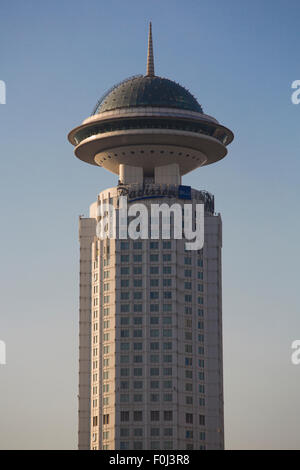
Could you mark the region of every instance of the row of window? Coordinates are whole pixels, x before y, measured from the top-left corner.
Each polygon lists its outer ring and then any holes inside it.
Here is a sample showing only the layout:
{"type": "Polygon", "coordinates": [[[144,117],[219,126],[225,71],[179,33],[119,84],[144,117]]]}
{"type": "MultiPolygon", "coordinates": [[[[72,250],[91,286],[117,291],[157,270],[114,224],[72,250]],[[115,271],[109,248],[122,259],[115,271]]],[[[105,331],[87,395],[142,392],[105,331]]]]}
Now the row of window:
{"type": "MultiPolygon", "coordinates": [[[[150,337],[160,337],[158,336],[167,337],[172,337],[172,329],[167,328],[159,329],[153,329],[151,327],[149,331],[150,337]]],[[[121,329],[120,332],[120,337],[123,338],[128,338],[130,335],[130,329],[121,329]]],[[[143,335],[143,330],[141,329],[134,329],[132,333],[133,333],[133,337],[142,337],[143,335]]]]}
{"type": "MultiPolygon", "coordinates": [[[[128,240],[124,241],[120,241],[120,249],[123,250],[128,250],[132,248],[135,250],[142,250],[143,248],[143,243],[147,243],[149,241],[147,240],[138,240],[132,241],[132,243],[128,240]]],[[[172,241],[170,240],[162,240],[158,241],[150,240],[149,245],[150,250],[158,250],[160,246],[160,243],[163,249],[172,249],[172,241]]],[[[202,250],[197,250],[197,254],[201,256],[203,255],[203,250],[201,249],[202,250]]],[[[148,247],[147,244],[146,247],[148,247]]]]}
{"type": "MultiPolygon", "coordinates": [[[[172,450],[173,448],[173,441],[151,441],[150,444],[150,450],[172,450]]],[[[120,444],[120,450],[143,450],[143,442],[139,441],[134,441],[132,445],[130,445],[130,443],[126,441],[121,441],[120,444]]],[[[186,446],[186,450],[194,450],[195,448],[194,444],[188,444],[187,442],[186,446]]],[[[206,446],[204,445],[200,445],[198,450],[206,450],[206,446]]],[[[103,450],[108,450],[110,446],[108,446],[103,445],[103,450]]],[[[97,448],[93,446],[93,450],[97,450],[97,448]]]]}
{"type": "MultiPolygon", "coordinates": [[[[120,422],[129,422],[131,417],[134,422],[142,422],[144,415],[144,410],[136,410],[130,411],[126,410],[122,410],[120,413],[120,422]]],[[[166,410],[162,411],[158,410],[150,410],[149,416],[151,422],[159,421],[163,418],[163,421],[173,421],[173,410],[166,410]]],[[[186,424],[194,424],[194,415],[190,413],[185,413],[185,420],[186,424]]],[[[130,433],[130,428],[120,427],[120,435],[124,437],[129,437],[130,433]]],[[[198,418],[198,424],[204,427],[205,423],[205,415],[201,414],[198,418]]],[[[109,414],[104,414],[102,420],[104,425],[109,425],[109,414]]],[[[98,426],[98,416],[93,416],[93,427],[98,426]]],[[[167,435],[171,436],[173,431],[164,431],[167,435]]],[[[155,431],[155,435],[159,436],[161,431],[155,431]]],[[[139,431],[140,435],[141,437],[143,431],[139,431]]],[[[202,437],[204,436],[203,431],[201,433],[202,437]]],[[[158,428],[151,428],[154,429],[160,429],[158,428]]],[[[166,429],[172,429],[171,427],[166,429]]],[[[154,435],[154,432],[151,433],[154,435]]]]}
{"type": "MultiPolygon", "coordinates": [[[[143,242],[141,241],[133,241],[131,246],[134,249],[140,250],[143,249],[143,242]]],[[[120,249],[123,250],[129,250],[130,248],[130,241],[121,241],[120,245],[120,249]]],[[[171,249],[172,245],[170,240],[163,240],[162,243],[162,248],[165,249],[171,249]]],[[[159,249],[159,242],[157,241],[150,241],[149,246],[150,249],[154,249],[155,250],[159,249]]]]}
{"type": "MultiPolygon", "coordinates": [[[[121,263],[129,263],[131,258],[134,263],[142,263],[143,261],[143,255],[141,254],[124,254],[119,257],[121,258],[120,259],[121,263]]],[[[159,262],[160,260],[160,256],[158,253],[154,254],[149,253],[149,261],[152,262],[159,262]]],[[[172,253],[168,253],[164,254],[163,252],[161,259],[164,262],[171,262],[172,260],[172,253]]],[[[185,257],[184,260],[184,264],[187,265],[192,265],[192,258],[190,257],[185,257]]],[[[203,267],[203,260],[198,258],[197,262],[197,266],[199,267],[203,267]]]]}
{"type": "MultiPolygon", "coordinates": [[[[131,317],[123,317],[123,315],[120,319],[121,325],[125,325],[129,324],[130,318],[131,317]]],[[[192,315],[193,311],[192,307],[188,306],[184,306],[184,313],[187,315],[192,315]]],[[[159,317],[157,316],[151,316],[150,319],[150,324],[158,324],[159,322],[159,317]]],[[[153,312],[155,312],[159,311],[159,304],[151,304],[149,309],[153,312]]],[[[133,324],[142,324],[142,321],[143,317],[133,317],[133,324]]],[[[104,307],[103,312],[103,316],[107,316],[110,315],[110,308],[108,307],[104,307]]],[[[204,310],[202,309],[198,309],[198,316],[200,317],[204,317],[204,310]]],[[[96,319],[98,318],[98,310],[94,310],[93,313],[93,318],[96,319]]],[[[167,317],[163,317],[161,318],[165,318],[167,317]]],[[[166,309],[169,308],[168,306],[166,309]]]]}
{"type": "MultiPolygon", "coordinates": [[[[171,410],[166,410],[161,412],[160,410],[150,410],[149,417],[150,417],[150,421],[154,422],[155,421],[160,421],[160,419],[163,419],[163,421],[173,421],[173,411],[171,410]]],[[[120,412],[120,422],[129,422],[131,417],[134,421],[143,421],[143,411],[141,410],[135,410],[131,412],[127,410],[124,410],[120,412]]]]}
{"type": "MultiPolygon", "coordinates": [[[[172,388],[172,380],[161,381],[157,380],[150,380],[150,389],[159,389],[161,386],[165,389],[172,388]]],[[[141,380],[136,381],[135,379],[132,384],[132,389],[144,389],[144,382],[141,380]]],[[[120,368],[120,377],[130,377],[130,368],[120,368]]],[[[193,371],[189,369],[185,369],[185,378],[189,379],[193,379],[193,371]]],[[[163,368],[163,376],[172,376],[172,368],[167,368],[163,368]]],[[[198,381],[204,381],[204,371],[199,371],[198,374],[198,381]]],[[[103,371],[103,380],[109,380],[109,371],[103,371]]],[[[93,382],[98,382],[98,374],[94,372],[93,377],[93,382]]],[[[122,387],[123,388],[129,388],[129,381],[127,386],[124,381],[122,387]]],[[[200,388],[199,384],[199,392],[204,394],[204,388],[200,388]]],[[[94,387],[95,391],[94,393],[97,393],[97,387],[94,387]]]]}
{"type": "MultiPolygon", "coordinates": [[[[120,313],[128,313],[132,310],[133,312],[134,313],[143,312],[143,304],[141,303],[137,304],[133,304],[132,308],[131,308],[130,304],[123,304],[123,302],[120,306],[120,313]]],[[[171,312],[172,310],[172,304],[170,303],[163,303],[161,308],[162,312],[171,312]]],[[[149,308],[150,312],[159,312],[160,308],[159,304],[158,303],[156,304],[150,304],[149,308]]],[[[104,296],[104,303],[110,303],[110,297],[108,296],[104,296]]],[[[94,306],[99,305],[97,301],[94,305],[94,306]]],[[[199,303],[203,303],[203,299],[202,297],[202,302],[197,302],[199,303]]],[[[97,300],[99,299],[94,299],[97,300]]]]}

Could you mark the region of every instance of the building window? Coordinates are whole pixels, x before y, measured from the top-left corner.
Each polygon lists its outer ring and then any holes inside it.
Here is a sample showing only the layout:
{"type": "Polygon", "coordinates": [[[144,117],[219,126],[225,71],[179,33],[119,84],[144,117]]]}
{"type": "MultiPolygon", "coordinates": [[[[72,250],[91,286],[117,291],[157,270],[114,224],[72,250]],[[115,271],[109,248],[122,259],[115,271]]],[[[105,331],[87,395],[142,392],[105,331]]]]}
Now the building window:
{"type": "Polygon", "coordinates": [[[160,396],[159,398],[159,394],[150,394],[150,401],[153,402],[159,402],[160,396]]]}
{"type": "Polygon", "coordinates": [[[134,299],[137,300],[141,300],[142,298],[142,291],[137,291],[135,292],[134,293],[134,299]]]}
{"type": "Polygon", "coordinates": [[[129,329],[121,329],[120,334],[121,338],[129,337],[129,329]]]}
{"type": "Polygon", "coordinates": [[[121,309],[121,313],[128,313],[130,309],[130,308],[129,304],[121,304],[120,311],[121,309]]]}
{"type": "Polygon", "coordinates": [[[120,414],[120,420],[121,422],[125,422],[129,421],[129,411],[121,411],[120,414]]]}
{"type": "Polygon", "coordinates": [[[129,267],[121,267],[121,275],[129,275],[129,267]]]}
{"type": "Polygon", "coordinates": [[[173,411],[171,410],[167,410],[169,411],[164,411],[164,421],[172,421],[173,419],[173,411]]]}
{"type": "Polygon", "coordinates": [[[172,337],[172,329],[163,329],[163,337],[172,337]]]}
{"type": "Polygon", "coordinates": [[[155,304],[151,303],[150,306],[150,312],[159,312],[159,304],[155,304]]]}
{"type": "Polygon", "coordinates": [[[168,312],[172,311],[172,304],[163,304],[163,312],[168,312]]]}
{"type": "Polygon", "coordinates": [[[153,389],[158,389],[159,387],[159,381],[151,381],[150,384],[150,388],[153,389]]]}
{"type": "Polygon", "coordinates": [[[129,448],[129,442],[121,441],[120,442],[120,450],[128,450],[129,448]]]}
{"type": "Polygon", "coordinates": [[[160,412],[155,410],[156,411],[150,411],[150,420],[153,421],[159,421],[160,417],[160,412]]]}
{"type": "Polygon", "coordinates": [[[129,437],[130,432],[129,428],[127,428],[121,427],[120,430],[120,436],[123,437],[129,437]]]}
{"type": "Polygon", "coordinates": [[[136,241],[134,242],[133,243],[133,249],[140,250],[142,249],[142,242],[140,241],[136,241]]]}
{"type": "Polygon", "coordinates": [[[164,266],[163,269],[163,274],[171,274],[172,270],[172,267],[170,266],[164,266]]]}
{"type": "Polygon", "coordinates": [[[133,449],[136,450],[141,450],[143,449],[143,445],[142,441],[134,441],[133,444],[133,449]]]}
{"type": "Polygon", "coordinates": [[[152,325],[156,324],[154,325],[157,325],[159,324],[159,317],[157,316],[151,316],[150,319],[150,324],[152,325]]]}
{"type": "Polygon", "coordinates": [[[159,337],[159,329],[150,329],[150,337],[159,337]]]}
{"type": "Polygon", "coordinates": [[[150,274],[156,275],[159,274],[159,267],[157,266],[150,266],[150,274]]]}
{"type": "Polygon", "coordinates": [[[142,331],[141,329],[137,329],[133,331],[133,337],[142,337],[142,331]]]}
{"type": "Polygon", "coordinates": [[[142,312],[142,304],[134,304],[133,308],[134,312],[142,312]]]}
{"type": "Polygon", "coordinates": [[[159,356],[157,353],[156,355],[152,354],[150,356],[150,363],[158,363],[159,361],[159,356]]]}
{"type": "Polygon", "coordinates": [[[168,450],[174,449],[173,448],[173,441],[164,441],[163,444],[163,449],[168,450]]]}
{"type": "Polygon", "coordinates": [[[158,299],[159,297],[159,292],[157,291],[150,291],[150,299],[158,299]]]}
{"type": "Polygon", "coordinates": [[[109,423],[109,414],[104,414],[103,417],[103,425],[108,425],[109,423]]]}
{"type": "Polygon", "coordinates": [[[129,394],[122,394],[121,392],[120,397],[120,402],[123,403],[129,403],[129,394]]]}
{"type": "Polygon", "coordinates": [[[150,242],[150,249],[158,249],[159,247],[159,242],[150,242]]]}
{"type": "Polygon", "coordinates": [[[142,421],[143,419],[143,412],[141,411],[134,411],[133,413],[133,417],[134,421],[142,421]]]}
{"type": "Polygon", "coordinates": [[[205,415],[199,415],[199,425],[204,426],[205,424],[205,415]]]}
{"type": "Polygon", "coordinates": [[[160,428],[151,428],[150,431],[150,436],[153,437],[159,437],[160,435],[160,428]]]}
{"type": "Polygon", "coordinates": [[[133,362],[136,363],[142,363],[143,361],[143,356],[141,355],[135,355],[133,359],[133,362]]]}
{"type": "Polygon", "coordinates": [[[139,402],[143,401],[143,395],[141,393],[137,393],[133,395],[133,400],[135,403],[139,403],[139,402]]]}
{"type": "Polygon", "coordinates": [[[134,381],[133,384],[134,389],[142,389],[143,387],[143,382],[141,381],[134,381]]]}
{"type": "Polygon", "coordinates": [[[163,362],[171,363],[172,361],[172,355],[164,355],[163,358],[163,362]]]}
{"type": "Polygon", "coordinates": [[[173,396],[172,393],[165,393],[163,396],[163,401],[167,402],[171,402],[173,400],[173,396]]]}

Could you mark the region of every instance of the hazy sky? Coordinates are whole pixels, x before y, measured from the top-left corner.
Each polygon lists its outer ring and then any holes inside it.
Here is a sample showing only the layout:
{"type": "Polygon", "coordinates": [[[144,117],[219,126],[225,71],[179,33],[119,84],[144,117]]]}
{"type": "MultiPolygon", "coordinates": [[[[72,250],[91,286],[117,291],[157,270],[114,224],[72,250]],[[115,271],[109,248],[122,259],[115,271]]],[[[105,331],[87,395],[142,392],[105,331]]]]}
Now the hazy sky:
{"type": "Polygon", "coordinates": [[[7,85],[7,105],[0,105],[0,143],[1,265],[0,276],[1,296],[0,338],[7,344],[7,366],[0,366],[0,447],[4,449],[23,448],[77,448],[77,391],[78,277],[79,264],[78,215],[88,213],[88,208],[101,190],[116,184],[117,177],[102,169],[90,166],[76,159],[66,137],[68,132],[90,114],[99,97],[114,84],[131,75],[146,72],[147,22],[152,19],[156,74],[178,81],[196,96],[206,112],[234,131],[235,137],[227,158],[216,164],[193,172],[184,178],[184,184],[215,193],[217,211],[223,214],[223,304],[224,338],[225,422],[226,447],[250,449],[300,448],[300,366],[291,365],[291,342],[300,337],[299,292],[299,237],[300,107],[291,103],[291,82],[300,78],[299,43],[300,6],[299,0],[232,0],[188,1],[154,0],[90,0],[28,1],[2,0],[0,23],[0,77],[7,85]]]}

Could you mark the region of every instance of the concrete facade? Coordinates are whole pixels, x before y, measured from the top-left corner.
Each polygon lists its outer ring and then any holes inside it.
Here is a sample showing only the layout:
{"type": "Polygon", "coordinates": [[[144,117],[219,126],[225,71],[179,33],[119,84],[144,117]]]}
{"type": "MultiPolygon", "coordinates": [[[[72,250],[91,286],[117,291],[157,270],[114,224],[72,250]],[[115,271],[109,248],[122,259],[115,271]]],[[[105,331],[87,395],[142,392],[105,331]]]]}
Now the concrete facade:
{"type": "MultiPolygon", "coordinates": [[[[80,346],[79,395],[79,449],[105,450],[172,449],[176,450],[195,449],[222,449],[224,445],[222,363],[222,310],[221,265],[222,229],[221,217],[206,209],[205,216],[205,243],[203,249],[198,251],[186,251],[183,240],[142,240],[98,239],[96,235],[97,209],[103,202],[110,202],[117,208],[120,187],[100,192],[97,202],[90,207],[90,218],[80,220],[81,271],[80,280],[80,346]]],[[[192,198],[189,202],[172,196],[138,200],[146,205],[167,203],[168,205],[201,202],[201,191],[192,190],[192,198]]],[[[137,189],[138,185],[127,185],[127,189],[137,189]]]]}

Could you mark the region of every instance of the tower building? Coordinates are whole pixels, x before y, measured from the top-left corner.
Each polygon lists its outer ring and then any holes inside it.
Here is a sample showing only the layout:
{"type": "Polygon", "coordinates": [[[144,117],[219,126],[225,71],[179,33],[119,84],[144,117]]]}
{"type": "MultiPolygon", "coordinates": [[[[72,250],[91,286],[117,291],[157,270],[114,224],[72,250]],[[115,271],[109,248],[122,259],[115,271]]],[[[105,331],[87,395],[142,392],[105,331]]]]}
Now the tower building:
{"type": "MultiPolygon", "coordinates": [[[[151,23],[148,44],[147,73],[129,78],[109,90],[98,102],[92,115],[69,133],[69,140],[75,147],[75,155],[85,162],[102,167],[118,175],[118,185],[102,191],[90,208],[89,218],[79,218],[80,263],[79,362],[79,449],[110,450],[155,450],[222,449],[224,445],[223,401],[221,252],[222,244],[222,224],[220,214],[215,213],[213,196],[206,191],[182,185],[182,176],[199,167],[213,163],[227,156],[227,146],[233,139],[233,133],[204,111],[194,96],[178,83],[155,75],[151,23]],[[138,203],[151,210],[153,204],[170,208],[169,222],[176,217],[171,208],[175,203],[183,213],[187,204],[191,206],[191,213],[195,213],[199,204],[204,208],[204,246],[198,249],[187,250],[186,238],[175,237],[173,231],[169,239],[161,230],[156,238],[143,236],[136,238],[99,235],[99,224],[104,228],[109,204],[118,216],[116,224],[117,233],[132,220],[131,207],[138,203]],[[126,198],[128,212],[125,219],[121,215],[120,196],[126,198]]],[[[155,221],[159,223],[167,215],[161,210],[162,216],[155,221]]]]}

